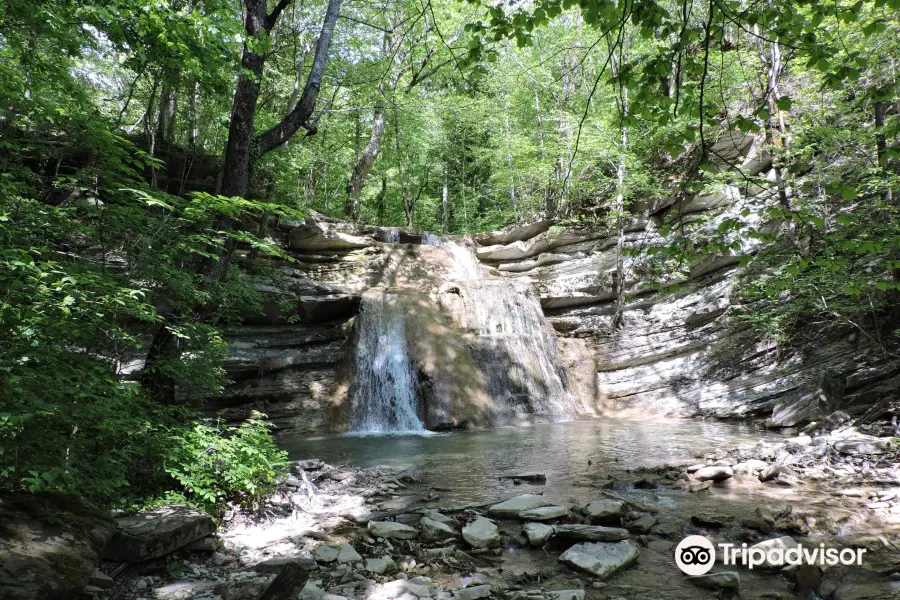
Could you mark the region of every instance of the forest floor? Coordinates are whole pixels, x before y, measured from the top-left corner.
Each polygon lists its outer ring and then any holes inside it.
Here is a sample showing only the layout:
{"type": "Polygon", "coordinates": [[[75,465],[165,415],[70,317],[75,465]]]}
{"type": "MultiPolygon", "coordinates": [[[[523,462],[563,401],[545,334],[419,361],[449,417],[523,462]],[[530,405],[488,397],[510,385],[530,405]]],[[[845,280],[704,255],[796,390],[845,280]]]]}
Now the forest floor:
{"type": "MultiPolygon", "coordinates": [[[[329,465],[315,459],[295,462],[278,492],[267,498],[260,512],[229,511],[221,525],[215,552],[187,553],[113,573],[118,583],[111,596],[116,599],[192,600],[254,600],[263,596],[267,585],[287,562],[299,564],[310,576],[300,600],[473,600],[488,597],[510,600],[697,599],[734,595],[744,598],[822,598],[834,600],[900,598],[900,456],[895,439],[866,436],[849,426],[823,435],[711,451],[695,463],[599,472],[581,481],[600,502],[589,507],[539,500],[534,504],[563,505],[540,516],[554,529],[532,528],[533,540],[522,529],[530,519],[498,514],[491,506],[505,499],[456,507],[440,500],[447,488],[425,485],[412,473],[329,465]],[[753,544],[775,539],[815,547],[866,549],[861,566],[766,567],[723,566],[721,551],[712,577],[690,578],[677,569],[674,558],[676,544],[687,535],[704,535],[714,543],[753,544]],[[626,539],[639,553],[636,561],[602,577],[559,561],[560,553],[600,532],[600,539],[626,539]],[[473,544],[472,537],[460,528],[484,516],[495,524],[497,541],[473,544]],[[588,526],[582,533],[566,524],[588,526]]],[[[543,484],[540,474],[526,474],[510,483],[534,500],[543,484]]],[[[115,571],[117,565],[104,565],[106,572],[115,571]]]]}

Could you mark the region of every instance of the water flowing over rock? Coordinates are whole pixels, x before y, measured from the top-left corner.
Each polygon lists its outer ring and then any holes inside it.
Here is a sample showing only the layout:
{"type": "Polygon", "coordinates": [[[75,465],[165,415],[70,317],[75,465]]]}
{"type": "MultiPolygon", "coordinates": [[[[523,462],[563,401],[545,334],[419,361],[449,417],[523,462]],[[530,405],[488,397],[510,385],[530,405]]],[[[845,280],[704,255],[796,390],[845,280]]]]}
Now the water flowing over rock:
{"type": "Polygon", "coordinates": [[[351,386],[351,414],[350,430],[361,432],[424,431],[424,425],[420,417],[418,382],[415,368],[409,355],[405,330],[405,316],[401,307],[387,294],[364,298],[358,318],[359,340],[356,349],[356,375],[351,386]]]}

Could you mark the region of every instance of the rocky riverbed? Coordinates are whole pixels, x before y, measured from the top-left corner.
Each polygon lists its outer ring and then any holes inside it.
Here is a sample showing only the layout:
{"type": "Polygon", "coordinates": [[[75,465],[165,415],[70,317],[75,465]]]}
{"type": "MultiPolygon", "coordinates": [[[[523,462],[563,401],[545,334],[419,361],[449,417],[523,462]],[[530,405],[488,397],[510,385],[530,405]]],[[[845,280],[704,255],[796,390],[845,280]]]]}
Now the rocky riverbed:
{"type": "MultiPolygon", "coordinates": [[[[475,600],[488,597],[508,600],[699,599],[720,597],[847,600],[900,598],[900,455],[896,438],[868,435],[845,423],[828,433],[821,429],[781,441],[714,450],[690,463],[602,471],[584,476],[579,483],[593,500],[569,502],[545,488],[546,472],[509,473],[507,497],[457,507],[442,500],[453,487],[428,485],[409,472],[330,465],[315,459],[294,462],[277,493],[268,498],[260,512],[229,511],[215,534],[207,535],[195,516],[190,541],[169,553],[143,562],[106,561],[96,573],[88,594],[111,600],[272,600],[283,598],[306,600],[475,600]],[[683,537],[700,534],[713,541],[760,547],[803,545],[867,550],[862,566],[736,567],[717,563],[710,574],[694,578],[680,572],[674,562],[675,546],[683,537]]],[[[120,558],[134,559],[128,546],[119,545],[120,558]]]]}

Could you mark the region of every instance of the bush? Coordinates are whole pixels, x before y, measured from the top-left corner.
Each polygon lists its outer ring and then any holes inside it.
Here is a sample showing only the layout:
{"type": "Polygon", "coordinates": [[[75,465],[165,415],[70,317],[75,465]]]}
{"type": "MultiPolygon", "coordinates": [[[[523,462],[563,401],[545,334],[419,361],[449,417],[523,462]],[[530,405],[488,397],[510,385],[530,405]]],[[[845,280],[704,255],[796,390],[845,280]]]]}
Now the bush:
{"type": "Polygon", "coordinates": [[[210,512],[220,512],[226,502],[237,502],[245,504],[273,489],[280,467],[287,465],[287,453],[276,447],[262,415],[258,413],[238,427],[226,427],[219,419],[210,424],[200,423],[185,431],[180,431],[170,436],[171,447],[165,458],[165,470],[183,486],[182,494],[190,501],[210,512]]]}

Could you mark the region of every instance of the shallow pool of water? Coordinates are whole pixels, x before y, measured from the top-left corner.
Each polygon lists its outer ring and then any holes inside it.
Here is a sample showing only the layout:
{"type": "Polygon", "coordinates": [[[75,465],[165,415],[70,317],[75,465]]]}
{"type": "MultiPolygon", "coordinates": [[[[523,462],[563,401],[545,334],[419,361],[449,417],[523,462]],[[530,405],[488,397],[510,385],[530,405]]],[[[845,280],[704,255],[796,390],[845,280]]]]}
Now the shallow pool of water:
{"type": "Polygon", "coordinates": [[[347,464],[365,467],[389,467],[396,470],[410,470],[429,485],[446,489],[455,502],[476,502],[489,500],[510,487],[509,481],[499,479],[503,475],[527,472],[546,473],[548,481],[542,488],[560,499],[579,497],[579,480],[586,476],[600,474],[606,469],[621,469],[687,461],[698,455],[720,448],[778,438],[777,434],[745,424],[685,419],[629,419],[608,418],[532,425],[527,427],[421,435],[382,435],[376,436],[336,435],[301,438],[282,438],[281,443],[293,459],[317,457],[333,464],[347,464]]]}

